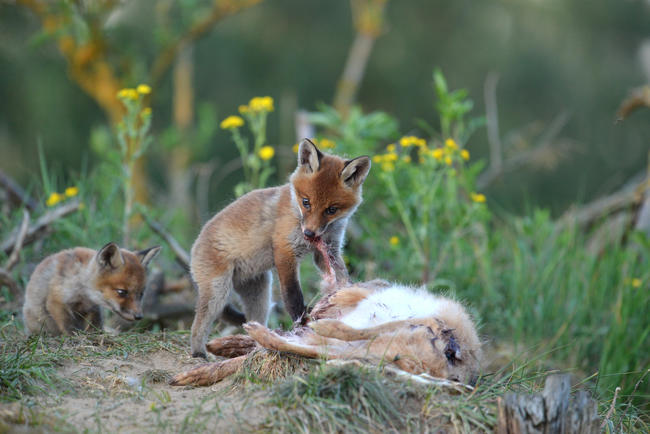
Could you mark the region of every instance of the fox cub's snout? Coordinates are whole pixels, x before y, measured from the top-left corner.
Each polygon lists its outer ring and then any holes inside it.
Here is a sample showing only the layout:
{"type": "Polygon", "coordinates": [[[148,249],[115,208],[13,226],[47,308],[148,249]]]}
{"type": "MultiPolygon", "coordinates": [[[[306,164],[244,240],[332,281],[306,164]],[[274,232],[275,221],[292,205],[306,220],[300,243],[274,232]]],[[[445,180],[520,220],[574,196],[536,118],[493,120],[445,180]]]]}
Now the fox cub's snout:
{"type": "Polygon", "coordinates": [[[142,306],[142,299],[146,282],[146,266],[159,253],[160,247],[154,247],[138,252],[132,252],[121,250],[115,243],[109,243],[99,251],[96,257],[96,288],[101,292],[104,302],[104,306],[117,314],[124,319],[132,321],[142,319],[143,315],[142,306]]]}
{"type": "Polygon", "coordinates": [[[39,264],[32,275],[27,286],[23,311],[25,325],[30,333],[37,333],[42,330],[52,334],[69,333],[74,330],[102,329],[103,325],[102,307],[111,310],[124,319],[132,321],[143,319],[142,300],[146,282],[146,270],[148,265],[160,251],[160,247],[153,247],[145,250],[134,252],[119,248],[116,243],[109,243],[98,251],[80,247],[59,252],[48,257],[39,264]]]}
{"type": "Polygon", "coordinates": [[[300,224],[305,240],[314,241],[321,237],[332,223],[349,218],[354,212],[361,201],[361,187],[369,171],[371,163],[367,155],[348,160],[328,158],[309,141],[305,140],[299,148],[298,167],[291,177],[291,183],[295,204],[300,212],[300,224]]]}

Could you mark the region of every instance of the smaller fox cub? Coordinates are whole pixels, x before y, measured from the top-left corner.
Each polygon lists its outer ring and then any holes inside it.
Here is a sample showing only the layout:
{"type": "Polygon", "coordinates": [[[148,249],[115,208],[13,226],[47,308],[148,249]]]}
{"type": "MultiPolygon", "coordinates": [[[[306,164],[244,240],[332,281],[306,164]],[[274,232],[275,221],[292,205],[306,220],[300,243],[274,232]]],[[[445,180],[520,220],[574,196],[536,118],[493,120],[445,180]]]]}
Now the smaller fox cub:
{"type": "Polygon", "coordinates": [[[30,334],[38,333],[42,330],[51,334],[67,334],[75,330],[102,329],[103,323],[102,306],[113,311],[126,320],[139,320],[143,317],[141,303],[146,281],[146,267],[160,251],[159,246],[136,252],[121,249],[114,243],[109,243],[98,251],[82,247],[64,250],[45,258],[36,268],[31,277],[26,289],[23,317],[27,329],[30,334]]]}

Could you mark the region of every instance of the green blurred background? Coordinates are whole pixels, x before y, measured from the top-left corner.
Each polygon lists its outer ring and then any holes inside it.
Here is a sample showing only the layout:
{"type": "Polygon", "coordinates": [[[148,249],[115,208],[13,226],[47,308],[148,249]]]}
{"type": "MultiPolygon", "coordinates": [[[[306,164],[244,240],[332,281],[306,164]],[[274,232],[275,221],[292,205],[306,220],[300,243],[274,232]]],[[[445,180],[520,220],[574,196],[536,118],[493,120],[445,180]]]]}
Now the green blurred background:
{"type": "MultiPolygon", "coordinates": [[[[365,111],[382,110],[397,117],[403,133],[420,133],[416,119],[434,119],[431,71],[440,66],[452,88],[467,88],[475,103],[474,114],[485,114],[484,87],[489,73],[500,77],[496,93],[500,130],[505,156],[535,147],[553,129],[550,139],[556,151],[532,165],[524,165],[487,186],[491,207],[521,212],[532,206],[549,207],[558,215],[573,201],[584,202],[613,191],[646,166],[650,110],[638,110],[622,123],[614,124],[619,105],[631,89],[650,81],[642,66],[641,46],[649,41],[650,3],[639,0],[489,0],[473,1],[404,0],[387,2],[383,22],[356,98],[365,111]]],[[[191,70],[193,97],[190,125],[199,125],[201,116],[216,123],[257,94],[275,97],[276,109],[269,122],[269,144],[287,148],[281,154],[279,183],[293,164],[290,148],[295,142],[294,113],[297,109],[314,110],[319,102],[331,103],[356,31],[350,1],[266,0],[222,19],[191,46],[191,70]]],[[[53,36],[44,36],[43,20],[26,5],[12,2],[0,5],[0,168],[27,186],[35,184],[39,172],[37,150],[40,142],[49,165],[66,178],[94,166],[99,158],[91,145],[93,130],[109,124],[106,112],[76,82],[53,36]]],[[[89,16],[101,16],[99,27],[107,47],[105,53],[124,87],[148,81],[150,68],[161,48],[201,19],[211,7],[211,2],[195,0],[151,2],[124,2],[102,16],[99,5],[111,2],[60,2],[89,16]]],[[[199,140],[193,135],[167,131],[174,122],[174,65],[160,77],[152,95],[155,138],[146,167],[150,180],[151,197],[163,197],[170,188],[164,169],[172,148],[164,142],[195,141],[187,166],[217,158],[223,163],[238,156],[227,132],[217,130],[199,140]]],[[[232,187],[241,175],[236,171],[210,189],[209,213],[233,197],[232,187]]],[[[487,130],[480,127],[467,144],[473,158],[488,156],[487,130]]],[[[84,29],[72,23],[68,31],[82,41],[84,29]]]]}

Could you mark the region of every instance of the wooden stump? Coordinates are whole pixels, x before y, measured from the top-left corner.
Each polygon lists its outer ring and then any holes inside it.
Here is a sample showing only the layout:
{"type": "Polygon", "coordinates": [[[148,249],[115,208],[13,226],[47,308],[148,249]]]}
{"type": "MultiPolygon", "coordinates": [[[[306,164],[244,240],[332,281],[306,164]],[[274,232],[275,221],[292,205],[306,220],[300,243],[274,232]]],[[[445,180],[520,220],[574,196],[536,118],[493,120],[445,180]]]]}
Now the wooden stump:
{"type": "Polygon", "coordinates": [[[552,375],[547,378],[542,393],[530,394],[507,393],[504,398],[498,398],[498,410],[499,418],[497,432],[501,434],[566,433],[590,433],[599,432],[597,407],[595,402],[586,391],[580,390],[570,400],[570,375],[552,375]]]}

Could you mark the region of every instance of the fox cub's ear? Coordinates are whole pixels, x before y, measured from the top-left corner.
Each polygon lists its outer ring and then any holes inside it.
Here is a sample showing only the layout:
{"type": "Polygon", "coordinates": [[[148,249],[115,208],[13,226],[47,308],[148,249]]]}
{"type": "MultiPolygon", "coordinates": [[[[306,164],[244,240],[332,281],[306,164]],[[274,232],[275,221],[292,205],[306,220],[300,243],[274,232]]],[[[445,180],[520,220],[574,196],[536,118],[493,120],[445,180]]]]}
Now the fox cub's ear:
{"type": "Polygon", "coordinates": [[[112,242],[105,245],[97,254],[96,259],[101,268],[105,268],[112,269],[116,269],[120,267],[124,264],[124,259],[117,244],[112,242]]]}
{"type": "Polygon", "coordinates": [[[157,255],[160,252],[161,248],[160,246],[156,246],[137,252],[136,255],[144,267],[147,267],[148,265],[157,255]]]}
{"type": "Polygon", "coordinates": [[[365,156],[361,156],[346,162],[344,168],[341,173],[341,178],[345,184],[350,187],[355,188],[359,186],[363,183],[367,176],[371,166],[371,161],[369,157],[365,156]]]}
{"type": "Polygon", "coordinates": [[[302,141],[299,146],[298,155],[298,166],[303,168],[309,173],[313,173],[319,170],[320,165],[320,161],[323,155],[310,140],[305,138],[302,141]]]}

